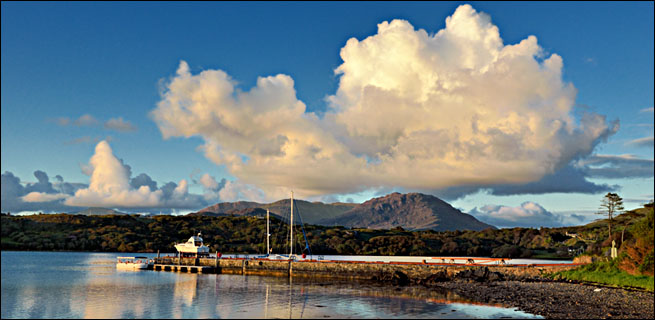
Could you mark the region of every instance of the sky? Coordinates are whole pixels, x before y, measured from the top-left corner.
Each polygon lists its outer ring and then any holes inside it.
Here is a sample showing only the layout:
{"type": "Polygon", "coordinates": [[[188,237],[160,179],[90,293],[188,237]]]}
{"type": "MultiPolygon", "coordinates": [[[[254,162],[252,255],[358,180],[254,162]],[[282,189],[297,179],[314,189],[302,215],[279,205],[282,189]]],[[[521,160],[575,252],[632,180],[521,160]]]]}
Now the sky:
{"type": "Polygon", "coordinates": [[[653,198],[653,2],[83,2],[1,2],[1,159],[3,212],[75,212],[90,207],[108,207],[125,211],[183,214],[218,202],[244,200],[267,202],[287,198],[292,189],[297,198],[327,202],[360,202],[393,192],[419,192],[435,195],[481,220],[502,227],[572,226],[594,220],[604,193],[615,192],[624,198],[626,210],[639,207],[653,198]]]}

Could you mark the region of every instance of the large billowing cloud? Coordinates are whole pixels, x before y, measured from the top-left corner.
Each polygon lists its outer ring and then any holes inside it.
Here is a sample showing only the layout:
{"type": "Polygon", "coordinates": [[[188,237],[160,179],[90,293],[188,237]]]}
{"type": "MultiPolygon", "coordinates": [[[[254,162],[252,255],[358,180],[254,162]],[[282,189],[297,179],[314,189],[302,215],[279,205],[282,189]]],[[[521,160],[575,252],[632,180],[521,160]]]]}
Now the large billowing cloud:
{"type": "Polygon", "coordinates": [[[305,105],[296,99],[291,78],[283,75],[258,79],[257,86],[249,92],[235,92],[234,83],[224,72],[215,70],[205,71],[195,76],[190,75],[186,62],[182,62],[177,72],[177,76],[169,85],[164,99],[152,115],[159,125],[164,137],[202,135],[207,141],[204,147],[205,155],[218,164],[225,164],[231,172],[242,180],[239,185],[253,184],[267,187],[267,191],[281,197],[287,196],[288,185],[315,195],[319,191],[338,192],[345,186],[352,186],[350,177],[361,176],[367,160],[351,155],[346,148],[324,129],[315,115],[305,113],[305,105]],[[329,169],[335,173],[331,176],[326,176],[324,170],[329,169]]]}
{"type": "Polygon", "coordinates": [[[573,160],[589,155],[596,145],[618,130],[618,123],[608,124],[604,116],[588,112],[576,119],[572,114],[576,93],[574,86],[562,80],[563,60],[558,54],[546,54],[533,35],[515,44],[504,45],[497,28],[486,14],[476,12],[470,5],[461,5],[446,21],[446,27],[433,35],[402,20],[379,23],[377,33],[363,40],[350,39],[341,50],[342,63],[335,71],[340,77],[338,91],[327,99],[330,109],[321,117],[305,110],[305,104],[297,99],[292,78],[282,74],[259,78],[255,87],[246,92],[236,89],[236,82],[222,70],[206,70],[193,75],[185,61],[181,62],[175,76],[167,83],[161,100],[151,114],[165,138],[200,136],[205,142],[203,149],[206,156],[238,178],[239,185],[262,189],[269,199],[286,197],[290,187],[301,197],[351,193],[376,188],[403,188],[407,190],[429,190],[474,186],[523,185],[535,182],[564,168],[573,160]]]}

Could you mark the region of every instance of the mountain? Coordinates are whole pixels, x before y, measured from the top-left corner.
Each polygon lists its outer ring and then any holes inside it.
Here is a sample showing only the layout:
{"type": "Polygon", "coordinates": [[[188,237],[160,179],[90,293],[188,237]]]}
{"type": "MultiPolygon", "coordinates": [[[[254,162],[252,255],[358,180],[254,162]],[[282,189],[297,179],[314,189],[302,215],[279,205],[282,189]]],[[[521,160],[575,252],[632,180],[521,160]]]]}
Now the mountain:
{"type": "Polygon", "coordinates": [[[85,215],[128,215],[128,213],[126,213],[118,211],[112,209],[97,207],[90,207],[90,208],[77,212],[72,213],[70,214],[85,215]]]}
{"type": "MultiPolygon", "coordinates": [[[[229,202],[219,203],[189,214],[190,216],[199,215],[219,216],[232,215],[246,215],[259,216],[263,213],[264,217],[267,208],[272,215],[279,217],[289,216],[290,212],[290,199],[284,199],[268,204],[263,204],[255,202],[240,201],[231,203],[229,202]],[[263,211],[252,212],[248,210],[257,208],[263,211]]],[[[357,205],[358,204],[344,203],[327,204],[320,202],[310,202],[302,200],[294,199],[294,220],[298,222],[298,212],[302,218],[304,223],[311,224],[325,224],[322,222],[336,218],[357,205]]]]}
{"type": "MultiPolygon", "coordinates": [[[[398,193],[393,193],[386,196],[371,199],[361,204],[347,203],[336,203],[328,204],[320,202],[310,202],[302,200],[294,199],[294,213],[300,213],[304,223],[330,226],[337,225],[378,229],[388,229],[400,226],[409,230],[420,230],[431,229],[436,231],[457,230],[481,230],[495,227],[481,222],[472,216],[461,212],[442,200],[434,196],[417,193],[402,194],[398,193]]],[[[288,219],[290,208],[290,199],[284,199],[268,204],[243,201],[231,203],[227,202],[216,204],[189,215],[209,215],[213,216],[236,215],[265,216],[265,209],[269,209],[271,213],[288,219]],[[262,211],[251,211],[256,208],[262,211]]],[[[294,221],[298,221],[297,215],[294,215],[294,221]]]]}
{"type": "Polygon", "coordinates": [[[355,207],[336,218],[323,222],[328,225],[342,225],[348,227],[357,227],[375,229],[389,229],[399,226],[409,230],[424,230],[429,229],[437,231],[462,230],[482,230],[488,228],[496,228],[478,220],[473,216],[461,212],[442,200],[434,196],[417,193],[402,194],[398,193],[394,193],[381,197],[371,199],[355,207]]]}
{"type": "MultiPolygon", "coordinates": [[[[341,203],[327,204],[320,202],[310,202],[302,200],[294,199],[294,220],[298,219],[297,213],[300,213],[304,223],[312,224],[325,225],[325,221],[330,221],[342,215],[346,212],[357,206],[359,204],[341,203]]],[[[262,208],[268,209],[273,212],[281,216],[289,216],[290,212],[290,199],[284,199],[263,206],[262,208]]]]}
{"type": "MultiPolygon", "coordinates": [[[[261,208],[246,208],[244,209],[231,209],[224,213],[217,213],[206,211],[200,211],[187,214],[187,216],[210,216],[214,217],[233,216],[249,216],[266,218],[266,210],[261,208]]],[[[270,212],[269,215],[278,219],[282,219],[281,217],[273,212],[270,212]]]]}
{"type": "Polygon", "coordinates": [[[261,207],[264,205],[256,202],[242,201],[237,202],[226,202],[218,203],[214,205],[207,207],[198,211],[198,213],[204,212],[219,213],[225,213],[231,210],[240,210],[250,208],[256,208],[261,207]]]}
{"type": "Polygon", "coordinates": [[[223,213],[218,213],[207,211],[200,211],[196,212],[192,212],[185,215],[188,216],[204,216],[217,217],[221,217],[230,216],[229,214],[223,213]]]}

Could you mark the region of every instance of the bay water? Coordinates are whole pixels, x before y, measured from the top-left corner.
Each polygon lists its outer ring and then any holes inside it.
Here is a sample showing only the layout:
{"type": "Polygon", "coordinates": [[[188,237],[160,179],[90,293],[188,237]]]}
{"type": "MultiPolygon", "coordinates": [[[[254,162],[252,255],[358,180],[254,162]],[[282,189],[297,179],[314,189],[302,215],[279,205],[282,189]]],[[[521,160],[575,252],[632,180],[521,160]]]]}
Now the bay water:
{"type": "MultiPolygon", "coordinates": [[[[116,270],[116,257],[132,255],[123,253],[60,252],[26,252],[2,251],[1,256],[1,315],[2,319],[21,318],[543,318],[513,309],[485,305],[463,300],[452,293],[415,286],[397,287],[372,283],[323,280],[306,280],[295,278],[169,272],[116,270]]],[[[154,258],[155,254],[132,254],[154,258]]]]}

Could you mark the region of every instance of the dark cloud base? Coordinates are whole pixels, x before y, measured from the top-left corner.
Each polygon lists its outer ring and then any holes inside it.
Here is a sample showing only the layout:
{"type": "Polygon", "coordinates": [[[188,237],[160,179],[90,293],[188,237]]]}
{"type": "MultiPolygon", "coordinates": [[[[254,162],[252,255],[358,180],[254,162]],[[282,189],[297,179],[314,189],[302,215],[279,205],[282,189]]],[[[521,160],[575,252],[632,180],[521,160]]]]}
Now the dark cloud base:
{"type": "Polygon", "coordinates": [[[598,184],[588,181],[589,174],[583,170],[569,165],[559,170],[552,174],[545,176],[538,181],[524,184],[513,185],[503,184],[484,186],[468,186],[454,187],[436,190],[427,191],[443,199],[451,201],[484,190],[488,191],[491,195],[502,196],[532,194],[565,193],[597,194],[606,192],[615,191],[620,188],[618,185],[598,184]]]}

